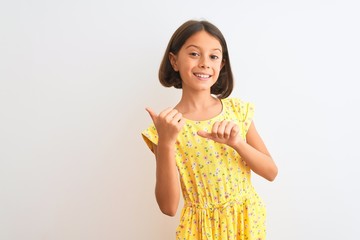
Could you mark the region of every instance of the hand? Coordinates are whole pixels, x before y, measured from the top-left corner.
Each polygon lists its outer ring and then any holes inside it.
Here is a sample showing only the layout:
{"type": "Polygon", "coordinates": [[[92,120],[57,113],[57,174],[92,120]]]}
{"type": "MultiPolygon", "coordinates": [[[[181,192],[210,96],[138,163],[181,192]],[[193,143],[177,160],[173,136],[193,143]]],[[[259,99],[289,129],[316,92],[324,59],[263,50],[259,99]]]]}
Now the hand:
{"type": "Polygon", "coordinates": [[[185,123],[185,119],[182,118],[182,114],[175,109],[171,108],[168,108],[163,111],[158,115],[150,108],[146,108],[146,110],[149,114],[157,130],[159,138],[159,142],[161,139],[161,141],[172,144],[175,144],[178,135],[185,123]]]}
{"type": "Polygon", "coordinates": [[[229,145],[229,146],[234,148],[242,139],[239,133],[240,129],[238,125],[233,122],[224,120],[223,121],[214,123],[211,133],[206,132],[202,130],[198,131],[198,135],[202,137],[210,139],[217,142],[229,145]]]}

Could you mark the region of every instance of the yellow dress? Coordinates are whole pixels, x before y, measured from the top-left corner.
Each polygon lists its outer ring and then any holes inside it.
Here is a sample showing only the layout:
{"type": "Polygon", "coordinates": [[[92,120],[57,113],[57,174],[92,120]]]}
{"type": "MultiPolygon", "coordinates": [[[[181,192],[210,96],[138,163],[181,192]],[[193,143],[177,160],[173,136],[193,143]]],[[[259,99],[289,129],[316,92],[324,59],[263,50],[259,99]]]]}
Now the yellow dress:
{"type": "MultiPolygon", "coordinates": [[[[175,157],[180,179],[184,202],[180,222],[176,230],[176,240],[264,240],[266,233],[265,221],[266,217],[266,211],[263,202],[254,189],[251,182],[251,171],[238,153],[230,147],[198,136],[196,131],[203,130],[210,132],[215,121],[229,120],[236,122],[241,127],[241,134],[244,140],[253,117],[254,111],[253,105],[236,98],[222,99],[223,108],[221,114],[211,119],[203,121],[197,121],[187,120],[177,139],[175,157]]],[[[150,150],[158,141],[156,129],[153,124],[141,133],[150,150]]]]}

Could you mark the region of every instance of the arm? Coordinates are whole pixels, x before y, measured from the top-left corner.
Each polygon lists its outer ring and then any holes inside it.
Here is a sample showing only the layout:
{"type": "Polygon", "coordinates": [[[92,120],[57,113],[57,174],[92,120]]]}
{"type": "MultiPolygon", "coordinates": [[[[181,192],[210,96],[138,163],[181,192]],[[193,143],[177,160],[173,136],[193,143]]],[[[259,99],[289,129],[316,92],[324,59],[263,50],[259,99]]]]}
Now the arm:
{"type": "Polygon", "coordinates": [[[236,143],[233,147],[240,155],[245,161],[252,170],[259,175],[270,181],[272,181],[276,178],[278,171],[277,167],[265,145],[263,141],[257,131],[255,127],[254,122],[252,122],[247,133],[246,138],[246,142],[239,138],[236,143]]]}
{"type": "Polygon", "coordinates": [[[169,108],[163,111],[158,115],[149,108],[147,109],[153,121],[158,133],[158,145],[153,144],[154,153],[156,158],[156,180],[155,193],[157,202],[161,211],[165,214],[171,216],[175,215],[178,207],[180,196],[180,190],[175,158],[175,144],[178,135],[185,123],[181,113],[174,109],[169,108]]]}
{"type": "Polygon", "coordinates": [[[208,133],[204,131],[199,131],[198,134],[203,137],[208,138],[220,143],[226,144],[236,150],[239,154],[253,171],[259,175],[270,181],[274,180],[278,172],[277,167],[272,158],[260,136],[257,131],[253,122],[251,124],[247,133],[246,138],[246,143],[242,138],[239,133],[240,131],[239,126],[232,122],[223,121],[221,122],[217,122],[213,125],[212,132],[208,133]]]}
{"type": "Polygon", "coordinates": [[[174,147],[176,145],[163,143],[159,141],[158,146],[154,145],[154,153],[156,157],[156,177],[155,194],[157,202],[161,211],[165,214],[169,216],[175,216],[178,206],[180,197],[180,190],[177,170],[175,162],[174,147]]]}

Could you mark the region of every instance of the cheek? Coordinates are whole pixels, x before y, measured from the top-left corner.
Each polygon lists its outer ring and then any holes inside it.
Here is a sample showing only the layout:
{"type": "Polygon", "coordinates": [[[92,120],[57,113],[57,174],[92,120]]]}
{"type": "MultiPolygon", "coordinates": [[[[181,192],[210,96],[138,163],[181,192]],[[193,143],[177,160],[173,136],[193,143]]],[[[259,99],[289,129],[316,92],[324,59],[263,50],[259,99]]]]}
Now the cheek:
{"type": "Polygon", "coordinates": [[[179,60],[179,67],[181,67],[183,69],[191,69],[193,67],[194,63],[191,61],[187,60],[184,60],[180,62],[179,60]]]}
{"type": "Polygon", "coordinates": [[[216,66],[215,66],[219,73],[221,71],[222,67],[222,63],[217,63],[216,66]]]}

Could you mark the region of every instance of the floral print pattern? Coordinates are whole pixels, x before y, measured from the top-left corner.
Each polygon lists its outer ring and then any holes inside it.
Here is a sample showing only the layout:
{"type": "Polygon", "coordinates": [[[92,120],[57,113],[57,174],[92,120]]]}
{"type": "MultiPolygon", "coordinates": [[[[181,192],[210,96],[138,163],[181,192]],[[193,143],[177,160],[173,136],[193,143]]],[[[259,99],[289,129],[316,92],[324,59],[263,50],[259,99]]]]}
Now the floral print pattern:
{"type": "MultiPolygon", "coordinates": [[[[176,144],[176,163],[180,176],[180,180],[184,201],[180,222],[176,230],[176,240],[219,240],[223,239],[240,240],[264,240],[266,233],[265,221],[266,217],[266,211],[263,202],[256,192],[251,183],[251,171],[239,154],[229,146],[198,136],[197,131],[202,130],[211,131],[213,124],[217,121],[227,120],[235,122],[240,126],[242,139],[246,140],[246,134],[251,124],[254,112],[254,105],[236,98],[222,99],[223,109],[219,115],[206,121],[197,121],[187,120],[185,125],[179,134],[176,144]]],[[[141,133],[150,150],[158,140],[156,129],[153,124],[141,133]]]]}

